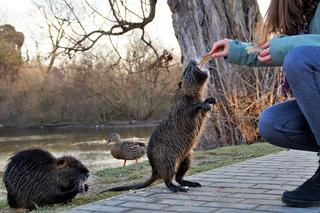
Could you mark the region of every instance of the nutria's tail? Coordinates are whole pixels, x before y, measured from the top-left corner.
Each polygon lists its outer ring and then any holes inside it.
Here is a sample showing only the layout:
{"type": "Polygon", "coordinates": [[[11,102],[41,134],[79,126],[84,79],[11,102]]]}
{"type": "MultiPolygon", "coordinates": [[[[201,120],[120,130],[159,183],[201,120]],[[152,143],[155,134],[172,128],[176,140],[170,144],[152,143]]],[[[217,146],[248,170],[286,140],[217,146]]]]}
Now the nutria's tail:
{"type": "Polygon", "coordinates": [[[153,174],[152,174],[150,178],[145,181],[146,182],[131,185],[123,186],[116,187],[104,190],[98,193],[99,194],[109,191],[120,191],[129,190],[140,189],[145,188],[150,185],[158,179],[158,176],[153,174]]]}

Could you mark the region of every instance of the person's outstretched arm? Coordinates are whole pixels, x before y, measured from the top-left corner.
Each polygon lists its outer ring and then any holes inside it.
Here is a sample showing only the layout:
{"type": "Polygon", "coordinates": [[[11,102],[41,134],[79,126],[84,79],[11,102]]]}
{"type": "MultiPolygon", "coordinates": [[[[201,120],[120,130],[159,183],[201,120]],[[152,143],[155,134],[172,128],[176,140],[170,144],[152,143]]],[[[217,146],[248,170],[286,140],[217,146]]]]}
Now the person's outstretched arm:
{"type": "Polygon", "coordinates": [[[297,47],[302,46],[320,46],[320,34],[304,34],[306,35],[285,36],[274,38],[264,44],[260,46],[264,50],[258,54],[249,54],[246,49],[250,44],[236,40],[223,39],[214,43],[211,51],[212,57],[225,57],[227,62],[235,64],[251,66],[282,66],[285,57],[290,50],[297,47]]]}

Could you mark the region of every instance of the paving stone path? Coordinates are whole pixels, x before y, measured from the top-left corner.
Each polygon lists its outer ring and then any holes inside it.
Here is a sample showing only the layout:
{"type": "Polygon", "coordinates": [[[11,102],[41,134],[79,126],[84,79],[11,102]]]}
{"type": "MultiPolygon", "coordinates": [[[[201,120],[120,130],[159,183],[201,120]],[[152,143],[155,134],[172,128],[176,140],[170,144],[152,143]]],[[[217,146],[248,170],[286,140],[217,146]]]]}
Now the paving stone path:
{"type": "Polygon", "coordinates": [[[142,213],[164,213],[189,212],[200,213],[204,212],[223,213],[250,213],[273,212],[298,213],[320,213],[320,208],[294,208],[283,205],[281,201],[281,195],[284,190],[289,190],[294,188],[313,175],[317,167],[318,158],[316,153],[289,150],[253,159],[232,165],[197,174],[186,178],[188,180],[198,181],[204,186],[200,188],[192,188],[186,193],[172,193],[162,184],[145,189],[132,192],[105,200],[84,205],[64,212],[67,213],[109,212],[142,213]]]}

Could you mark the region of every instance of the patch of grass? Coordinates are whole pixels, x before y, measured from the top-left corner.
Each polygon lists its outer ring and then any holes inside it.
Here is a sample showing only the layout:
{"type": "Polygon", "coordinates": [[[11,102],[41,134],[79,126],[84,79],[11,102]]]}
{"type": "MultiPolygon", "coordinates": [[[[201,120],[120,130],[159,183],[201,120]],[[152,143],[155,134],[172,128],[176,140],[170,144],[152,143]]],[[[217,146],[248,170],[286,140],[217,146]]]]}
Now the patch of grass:
{"type": "MultiPolygon", "coordinates": [[[[257,157],[277,152],[284,149],[265,143],[257,143],[258,144],[222,147],[215,149],[203,151],[194,151],[194,161],[187,175],[191,175],[197,173],[206,171],[212,169],[229,165],[238,162],[257,157]]],[[[130,165],[125,167],[109,168],[98,171],[94,174],[95,180],[93,184],[102,185],[94,187],[90,184],[90,188],[96,188],[96,190],[100,190],[114,186],[125,185],[135,182],[141,182],[147,179],[151,173],[151,169],[148,160],[140,163],[130,165]]],[[[108,192],[100,194],[95,194],[96,192],[82,196],[78,196],[69,203],[67,204],[57,204],[53,206],[40,208],[35,212],[56,212],[81,205],[115,196],[126,192],[108,192]]],[[[0,211],[8,208],[6,201],[0,201],[0,211]]]]}
{"type": "MultiPolygon", "coordinates": [[[[230,146],[214,149],[203,151],[195,151],[193,154],[194,161],[190,169],[186,175],[189,175],[210,170],[216,168],[221,167],[245,160],[258,157],[277,152],[284,149],[265,143],[255,143],[257,144],[246,145],[230,146]]],[[[138,164],[132,164],[126,167],[110,168],[98,171],[96,174],[100,181],[110,184],[114,184],[119,185],[119,182],[139,182],[145,180],[151,173],[151,168],[147,160],[143,162],[138,164]]]]}
{"type": "Polygon", "coordinates": [[[139,180],[142,178],[146,177],[146,175],[151,173],[151,168],[148,161],[143,161],[143,162],[136,164],[132,164],[125,167],[111,168],[106,169],[96,172],[96,175],[100,181],[110,184],[112,184],[122,182],[127,183],[133,180],[139,180]]]}
{"type": "Polygon", "coordinates": [[[283,148],[277,147],[267,143],[255,143],[257,144],[246,145],[230,146],[214,149],[203,151],[198,151],[194,152],[194,163],[190,170],[189,169],[188,175],[197,173],[207,171],[211,169],[217,168],[225,166],[246,160],[258,157],[277,152],[284,150],[283,148]]]}
{"type": "Polygon", "coordinates": [[[5,200],[0,200],[0,210],[8,206],[7,201],[5,200]]]}

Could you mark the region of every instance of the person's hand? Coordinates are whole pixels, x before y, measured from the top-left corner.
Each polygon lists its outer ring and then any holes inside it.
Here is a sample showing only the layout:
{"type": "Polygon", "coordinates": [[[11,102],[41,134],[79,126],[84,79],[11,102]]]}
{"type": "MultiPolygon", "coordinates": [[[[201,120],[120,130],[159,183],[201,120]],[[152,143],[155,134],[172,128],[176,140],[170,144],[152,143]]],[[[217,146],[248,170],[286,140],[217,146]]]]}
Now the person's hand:
{"type": "Polygon", "coordinates": [[[222,57],[227,57],[229,53],[230,46],[229,43],[229,39],[225,39],[218,41],[214,43],[210,52],[210,53],[213,58],[222,57]]]}
{"type": "Polygon", "coordinates": [[[258,54],[258,60],[261,61],[261,62],[269,65],[272,64],[272,59],[270,53],[270,43],[269,41],[265,43],[264,44],[259,46],[260,48],[264,49],[263,51],[258,54]]]}

